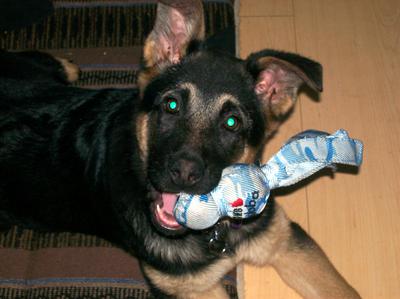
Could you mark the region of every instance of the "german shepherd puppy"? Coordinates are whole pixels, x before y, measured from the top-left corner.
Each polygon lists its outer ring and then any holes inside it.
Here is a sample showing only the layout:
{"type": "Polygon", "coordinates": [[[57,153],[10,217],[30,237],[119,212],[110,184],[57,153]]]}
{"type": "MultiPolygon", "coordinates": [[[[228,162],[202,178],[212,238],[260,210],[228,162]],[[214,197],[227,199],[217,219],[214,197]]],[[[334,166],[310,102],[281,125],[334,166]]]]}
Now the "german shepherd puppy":
{"type": "Polygon", "coordinates": [[[179,191],[198,194],[207,193],[217,185],[223,169],[233,163],[255,163],[267,139],[294,104],[299,86],[305,84],[316,90],[322,90],[321,67],[318,63],[295,54],[266,50],[251,55],[245,60],[207,49],[207,44],[202,44],[204,29],[201,1],[164,1],[159,4],[156,23],[145,44],[143,56],[144,66],[139,75],[138,88],[131,90],[89,90],[72,87],[66,83],[77,78],[78,69],[68,62],[39,52],[12,53],[0,51],[0,214],[2,226],[17,224],[43,229],[75,231],[98,235],[112,241],[139,259],[144,274],[155,298],[228,298],[220,279],[242,261],[257,265],[272,265],[289,285],[305,298],[360,298],[357,293],[334,268],[320,248],[299,226],[289,220],[282,209],[271,199],[262,215],[232,227],[227,219],[205,232],[187,230],[179,225],[172,214],[179,191]]]}

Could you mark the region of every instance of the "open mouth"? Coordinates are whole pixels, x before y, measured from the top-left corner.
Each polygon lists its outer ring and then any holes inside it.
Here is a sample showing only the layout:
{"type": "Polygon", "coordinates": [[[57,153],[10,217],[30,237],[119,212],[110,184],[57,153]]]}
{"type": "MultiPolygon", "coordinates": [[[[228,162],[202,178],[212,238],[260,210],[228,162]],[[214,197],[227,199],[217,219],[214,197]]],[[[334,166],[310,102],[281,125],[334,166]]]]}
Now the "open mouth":
{"type": "Polygon", "coordinates": [[[153,214],[153,219],[156,223],[159,226],[165,230],[172,231],[179,231],[185,228],[179,224],[176,220],[174,213],[174,209],[178,198],[178,194],[162,192],[162,193],[155,191],[154,198],[151,209],[153,214]]]}

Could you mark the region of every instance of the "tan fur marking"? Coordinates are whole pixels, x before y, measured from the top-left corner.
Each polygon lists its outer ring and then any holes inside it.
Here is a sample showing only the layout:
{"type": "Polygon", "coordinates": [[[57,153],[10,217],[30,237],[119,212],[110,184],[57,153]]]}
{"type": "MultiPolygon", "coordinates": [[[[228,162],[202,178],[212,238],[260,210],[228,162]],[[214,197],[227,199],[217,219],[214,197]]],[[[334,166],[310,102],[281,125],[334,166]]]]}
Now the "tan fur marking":
{"type": "Polygon", "coordinates": [[[152,39],[148,38],[147,38],[144,46],[143,53],[144,60],[146,64],[146,68],[139,73],[138,76],[137,82],[140,92],[142,98],[144,90],[145,89],[152,79],[159,74],[159,69],[156,65],[157,61],[155,61],[155,57],[154,52],[156,51],[155,47],[156,47],[155,43],[152,39]]]}
{"type": "Polygon", "coordinates": [[[237,251],[237,255],[239,259],[257,266],[262,266],[269,264],[274,255],[280,250],[280,246],[288,239],[290,235],[289,220],[281,207],[276,204],[274,218],[269,226],[267,231],[258,237],[253,239],[247,243],[242,244],[237,251]]]}
{"type": "Polygon", "coordinates": [[[208,104],[204,102],[203,96],[201,92],[197,87],[197,86],[191,83],[184,83],[179,85],[179,88],[185,89],[189,91],[190,104],[189,109],[189,113],[193,119],[192,123],[197,131],[207,127],[212,119],[213,115],[215,118],[221,110],[223,105],[228,101],[230,101],[235,104],[239,106],[240,103],[238,99],[232,95],[227,93],[223,93],[212,99],[208,104]]]}
{"type": "Polygon", "coordinates": [[[228,299],[230,298],[221,282],[215,286],[212,287],[208,290],[204,292],[198,293],[195,292],[182,295],[183,296],[178,296],[178,299],[228,299]]]}
{"type": "Polygon", "coordinates": [[[221,295],[221,297],[207,297],[210,298],[228,298],[223,296],[221,291],[213,289],[217,288],[223,276],[235,267],[237,261],[233,258],[224,258],[211,265],[202,271],[198,272],[194,275],[190,274],[178,276],[167,275],[156,270],[147,265],[144,265],[144,272],[150,277],[152,282],[159,288],[168,294],[178,296],[178,298],[208,298],[203,296],[212,293],[221,295]]]}
{"type": "Polygon", "coordinates": [[[198,105],[199,102],[201,97],[201,94],[197,87],[193,84],[188,82],[184,83],[183,83],[178,86],[179,88],[188,90],[189,91],[190,103],[191,105],[194,101],[196,104],[194,105],[198,105]]]}
{"type": "Polygon", "coordinates": [[[63,68],[67,78],[67,81],[71,83],[77,80],[78,80],[80,71],[78,66],[72,63],[65,59],[56,57],[54,58],[59,61],[61,64],[63,68]]]}
{"type": "Polygon", "coordinates": [[[239,100],[234,96],[231,94],[225,93],[221,93],[223,94],[219,95],[214,101],[218,104],[216,105],[219,109],[220,110],[224,103],[228,101],[230,101],[239,106],[240,104],[239,100]]]}
{"type": "Polygon", "coordinates": [[[239,106],[240,104],[239,100],[233,95],[227,93],[223,93],[219,95],[211,101],[214,105],[205,105],[202,99],[202,95],[200,91],[196,85],[187,82],[179,85],[180,88],[188,90],[190,94],[190,102],[191,108],[190,106],[192,112],[203,112],[208,113],[219,112],[221,108],[225,102],[230,101],[239,106]],[[202,109],[202,111],[198,110],[202,109]]]}
{"type": "Polygon", "coordinates": [[[287,97],[280,103],[278,103],[274,105],[268,104],[270,105],[264,105],[264,112],[268,121],[268,126],[266,132],[266,137],[270,137],[274,132],[276,132],[282,123],[282,119],[294,106],[296,102],[291,98],[287,97]]]}
{"type": "Polygon", "coordinates": [[[146,113],[142,113],[137,117],[136,122],[136,134],[139,147],[140,154],[144,167],[143,166],[144,171],[147,167],[148,149],[148,125],[149,117],[146,113]]]}
{"type": "Polygon", "coordinates": [[[255,147],[251,147],[251,146],[246,144],[246,145],[242,154],[237,160],[236,163],[241,163],[250,164],[255,162],[256,156],[258,151],[255,147]]]}
{"type": "Polygon", "coordinates": [[[144,60],[146,64],[146,67],[153,67],[156,63],[155,59],[153,59],[157,56],[155,55],[154,54],[156,50],[155,47],[156,46],[154,41],[152,39],[148,38],[147,38],[144,46],[143,53],[144,60]]]}
{"type": "Polygon", "coordinates": [[[290,110],[294,105],[296,101],[296,94],[294,99],[289,96],[285,98],[280,100],[279,103],[273,104],[272,103],[270,108],[272,113],[277,117],[281,117],[285,115],[286,113],[290,111],[290,110]]]}
{"type": "Polygon", "coordinates": [[[202,95],[197,86],[191,83],[185,82],[187,83],[179,84],[179,88],[189,91],[189,114],[191,117],[191,122],[194,126],[191,139],[194,140],[198,139],[198,134],[200,134],[201,130],[204,129],[209,121],[204,120],[209,118],[210,114],[204,110],[208,108],[203,104],[202,98],[201,100],[202,95]]]}
{"type": "Polygon", "coordinates": [[[159,71],[157,67],[155,65],[154,67],[148,68],[140,72],[138,76],[137,83],[138,87],[140,91],[140,96],[142,99],[144,92],[144,91],[147,86],[151,81],[151,80],[159,74],[159,71]]]}
{"type": "Polygon", "coordinates": [[[282,98],[278,101],[272,101],[268,99],[264,98],[262,98],[261,102],[265,112],[264,113],[266,114],[269,121],[275,121],[280,122],[279,120],[284,116],[292,109],[295,104],[297,99],[297,89],[295,89],[296,91],[293,95],[294,96],[289,96],[289,95],[284,98],[282,98]]]}
{"type": "Polygon", "coordinates": [[[268,126],[266,131],[265,131],[267,139],[268,138],[273,135],[273,133],[277,131],[282,122],[279,118],[278,118],[268,109],[266,109],[265,114],[268,121],[268,126]]]}

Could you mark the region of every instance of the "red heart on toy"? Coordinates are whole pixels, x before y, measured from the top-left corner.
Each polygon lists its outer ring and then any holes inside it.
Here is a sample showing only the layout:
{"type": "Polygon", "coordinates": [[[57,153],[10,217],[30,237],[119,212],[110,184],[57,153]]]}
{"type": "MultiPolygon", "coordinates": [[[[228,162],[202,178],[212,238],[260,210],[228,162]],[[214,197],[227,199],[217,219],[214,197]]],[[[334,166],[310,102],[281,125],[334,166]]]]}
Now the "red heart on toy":
{"type": "Polygon", "coordinates": [[[239,198],[230,205],[233,207],[238,207],[243,205],[243,200],[240,198],[239,198]]]}

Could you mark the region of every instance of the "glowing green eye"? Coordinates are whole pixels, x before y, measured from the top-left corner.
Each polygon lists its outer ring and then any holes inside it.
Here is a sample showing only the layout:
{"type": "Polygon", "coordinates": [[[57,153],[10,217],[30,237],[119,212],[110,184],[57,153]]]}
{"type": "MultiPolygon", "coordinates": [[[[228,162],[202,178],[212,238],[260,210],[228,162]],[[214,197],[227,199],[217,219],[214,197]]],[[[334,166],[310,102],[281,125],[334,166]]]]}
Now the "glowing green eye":
{"type": "Polygon", "coordinates": [[[239,119],[235,116],[229,116],[229,117],[225,119],[224,126],[227,129],[233,131],[239,128],[240,124],[240,123],[239,119]]]}
{"type": "Polygon", "coordinates": [[[169,109],[174,110],[177,108],[177,103],[174,101],[170,101],[168,105],[169,105],[169,109]]]}
{"type": "Polygon", "coordinates": [[[231,117],[227,119],[226,124],[228,127],[234,127],[236,123],[236,120],[232,117],[231,117]]]}
{"type": "Polygon", "coordinates": [[[169,97],[165,99],[164,106],[166,111],[170,113],[177,113],[179,110],[178,102],[175,98],[169,97]]]}

